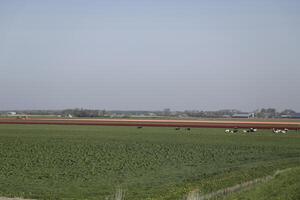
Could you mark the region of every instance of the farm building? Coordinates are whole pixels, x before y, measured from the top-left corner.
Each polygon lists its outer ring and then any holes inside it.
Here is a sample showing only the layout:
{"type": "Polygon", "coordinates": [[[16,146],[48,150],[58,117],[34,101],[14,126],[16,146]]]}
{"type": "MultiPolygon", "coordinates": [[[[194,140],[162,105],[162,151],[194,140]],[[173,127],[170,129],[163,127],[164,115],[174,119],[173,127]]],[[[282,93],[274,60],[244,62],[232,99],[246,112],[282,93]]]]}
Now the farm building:
{"type": "Polygon", "coordinates": [[[254,118],[254,113],[240,113],[232,115],[232,118],[254,118]]]}
{"type": "Polygon", "coordinates": [[[287,118],[296,119],[300,119],[300,113],[295,113],[293,114],[286,115],[282,115],[279,117],[283,118],[287,118]]]}
{"type": "Polygon", "coordinates": [[[7,112],[7,115],[16,115],[18,113],[14,112],[7,112]]]}
{"type": "Polygon", "coordinates": [[[291,114],[291,118],[298,119],[300,119],[300,113],[296,113],[292,115],[291,114]]]}
{"type": "Polygon", "coordinates": [[[69,114],[64,117],[68,118],[72,118],[74,117],[70,114],[69,114]]]}
{"type": "Polygon", "coordinates": [[[293,116],[289,115],[282,115],[279,117],[284,118],[291,118],[293,116]]]}

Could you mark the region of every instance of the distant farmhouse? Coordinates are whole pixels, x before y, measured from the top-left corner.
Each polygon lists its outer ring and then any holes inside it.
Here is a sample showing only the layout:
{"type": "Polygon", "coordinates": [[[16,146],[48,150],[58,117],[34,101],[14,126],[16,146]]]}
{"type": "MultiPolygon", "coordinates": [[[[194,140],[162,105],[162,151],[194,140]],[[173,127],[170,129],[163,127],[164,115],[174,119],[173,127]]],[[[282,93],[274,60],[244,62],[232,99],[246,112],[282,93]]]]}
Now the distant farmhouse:
{"type": "Polygon", "coordinates": [[[18,113],[14,112],[7,112],[7,115],[12,116],[12,115],[16,115],[18,113]]]}
{"type": "Polygon", "coordinates": [[[236,113],[238,114],[234,114],[233,113],[232,118],[254,118],[255,117],[254,113],[236,113]]]}
{"type": "Polygon", "coordinates": [[[289,115],[283,114],[285,115],[280,115],[281,118],[291,118],[293,116],[289,115]]]}
{"type": "Polygon", "coordinates": [[[300,113],[294,113],[296,114],[292,114],[291,117],[291,118],[296,119],[300,119],[300,113]]]}
{"type": "Polygon", "coordinates": [[[73,118],[73,115],[69,114],[68,114],[63,117],[67,118],[73,118]]]}
{"type": "Polygon", "coordinates": [[[300,113],[296,113],[292,114],[286,115],[282,115],[279,117],[284,118],[296,119],[300,119],[300,113]]]}

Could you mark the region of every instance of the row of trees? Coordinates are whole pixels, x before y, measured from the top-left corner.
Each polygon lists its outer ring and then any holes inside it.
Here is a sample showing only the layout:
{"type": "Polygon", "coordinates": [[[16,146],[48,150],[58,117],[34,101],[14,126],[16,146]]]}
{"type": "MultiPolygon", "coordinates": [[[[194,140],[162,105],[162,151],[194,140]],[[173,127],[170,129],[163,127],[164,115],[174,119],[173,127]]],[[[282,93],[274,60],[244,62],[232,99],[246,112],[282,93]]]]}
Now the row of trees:
{"type": "Polygon", "coordinates": [[[258,112],[255,112],[256,117],[261,118],[275,118],[280,117],[285,115],[286,116],[291,116],[297,113],[294,110],[290,109],[286,109],[280,112],[278,111],[274,108],[261,108],[263,109],[256,111],[258,112]]]}
{"type": "Polygon", "coordinates": [[[72,115],[74,117],[102,117],[106,115],[106,111],[104,110],[99,110],[83,109],[66,109],[61,112],[61,115],[65,116],[70,115],[72,115]]]}
{"type": "MultiPolygon", "coordinates": [[[[177,116],[178,115],[185,115],[189,117],[195,117],[212,118],[216,118],[229,117],[235,114],[244,113],[246,113],[238,110],[232,109],[222,109],[224,110],[212,111],[201,111],[195,110],[189,111],[187,110],[183,112],[175,112],[177,116]]],[[[295,111],[290,109],[286,109],[282,111],[278,111],[274,108],[263,108],[249,113],[254,113],[256,118],[278,118],[284,116],[292,116],[297,113],[295,111]]]]}

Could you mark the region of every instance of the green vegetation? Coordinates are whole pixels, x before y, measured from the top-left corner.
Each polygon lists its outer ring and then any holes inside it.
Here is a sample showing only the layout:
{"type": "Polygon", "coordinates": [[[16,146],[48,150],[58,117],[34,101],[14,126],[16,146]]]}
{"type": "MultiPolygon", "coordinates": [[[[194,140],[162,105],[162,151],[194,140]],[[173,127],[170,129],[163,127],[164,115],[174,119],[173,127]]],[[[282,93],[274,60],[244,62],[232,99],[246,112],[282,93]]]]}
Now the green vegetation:
{"type": "Polygon", "coordinates": [[[300,199],[300,167],[295,167],[297,168],[292,168],[283,173],[278,174],[275,178],[264,184],[261,184],[252,189],[248,191],[236,194],[233,195],[228,197],[227,200],[248,200],[252,199],[259,200],[296,200],[300,199]]]}
{"type": "Polygon", "coordinates": [[[105,199],[113,195],[119,187],[125,192],[125,199],[133,200],[148,199],[181,199],[192,190],[197,190],[203,194],[269,174],[274,173],[277,169],[299,166],[300,162],[300,133],[290,132],[286,135],[274,135],[269,131],[260,131],[253,135],[237,134],[225,134],[223,129],[197,129],[176,131],[172,128],[147,128],[139,129],[132,127],[60,126],[34,125],[0,125],[0,196],[15,196],[40,199],[105,199]]]}

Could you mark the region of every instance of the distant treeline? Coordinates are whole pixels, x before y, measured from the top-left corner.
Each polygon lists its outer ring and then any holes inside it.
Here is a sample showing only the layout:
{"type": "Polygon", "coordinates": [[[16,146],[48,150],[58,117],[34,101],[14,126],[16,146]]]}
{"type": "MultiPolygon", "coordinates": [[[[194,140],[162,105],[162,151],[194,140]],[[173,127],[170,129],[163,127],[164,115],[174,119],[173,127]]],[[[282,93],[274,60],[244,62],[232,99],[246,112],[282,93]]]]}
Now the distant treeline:
{"type": "MultiPolygon", "coordinates": [[[[132,111],[112,110],[108,111],[104,110],[91,109],[75,108],[76,109],[54,110],[32,110],[14,111],[18,114],[33,115],[58,115],[64,117],[64,116],[81,117],[133,117],[137,116],[152,117],[164,116],[173,117],[179,117],[183,118],[187,117],[200,118],[223,118],[230,117],[236,114],[246,113],[240,110],[232,109],[226,109],[215,111],[202,111],[196,110],[174,111],[169,110],[171,109],[166,109],[159,111],[132,111]]],[[[298,113],[295,111],[290,109],[286,109],[282,111],[278,111],[274,108],[261,108],[249,113],[254,113],[255,118],[276,118],[293,116],[298,113]]],[[[13,111],[1,111],[0,110],[0,114],[6,114],[13,111]]]]}
{"type": "Polygon", "coordinates": [[[106,115],[106,111],[104,110],[99,110],[83,109],[66,109],[61,112],[61,115],[65,116],[70,115],[76,117],[99,117],[104,116],[106,115]]]}

